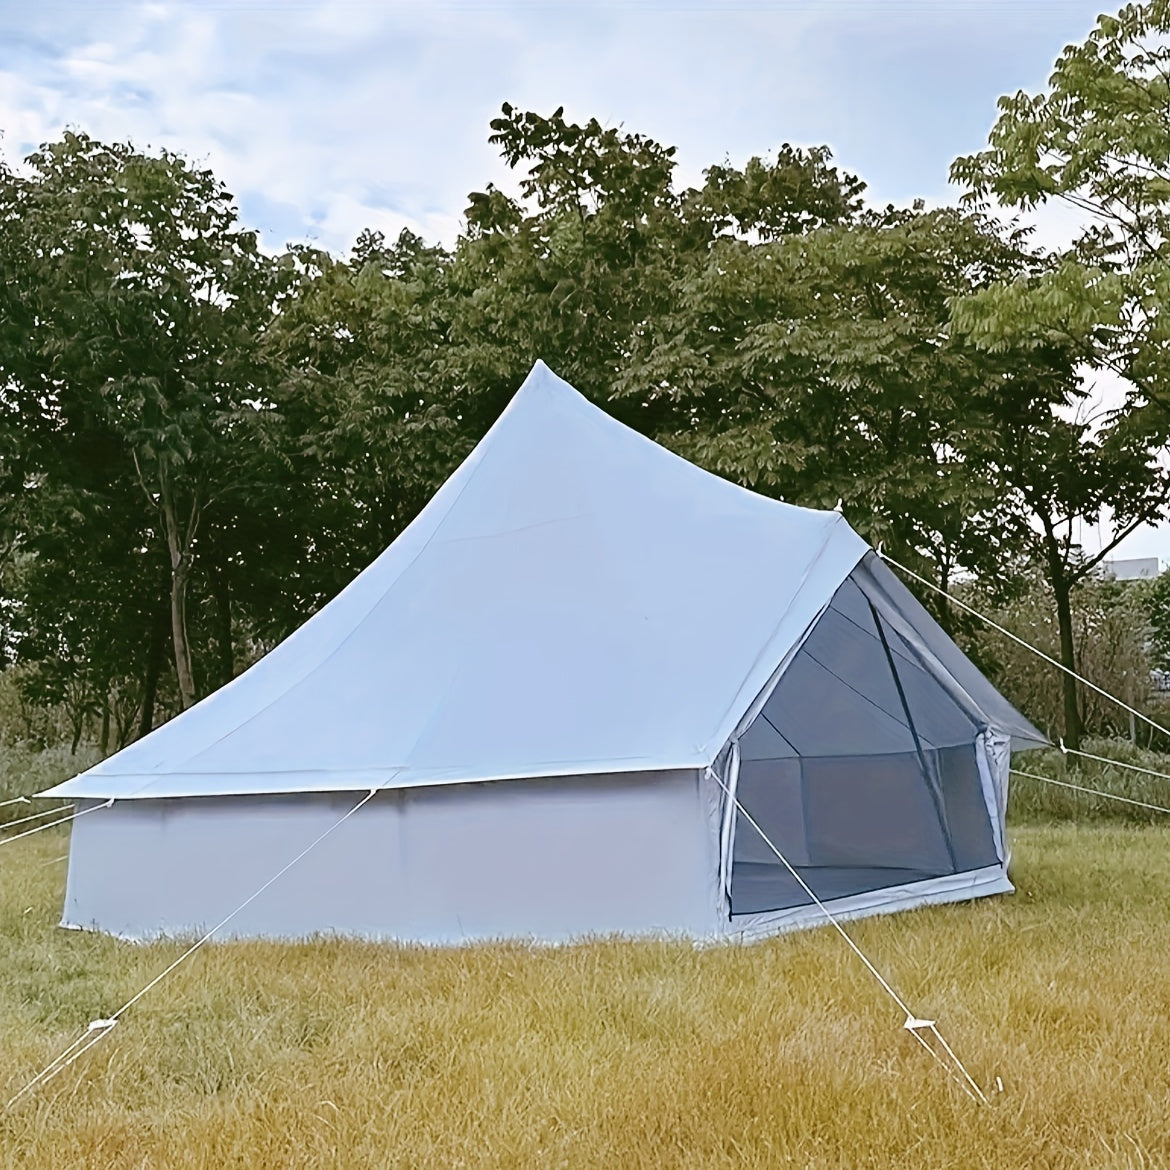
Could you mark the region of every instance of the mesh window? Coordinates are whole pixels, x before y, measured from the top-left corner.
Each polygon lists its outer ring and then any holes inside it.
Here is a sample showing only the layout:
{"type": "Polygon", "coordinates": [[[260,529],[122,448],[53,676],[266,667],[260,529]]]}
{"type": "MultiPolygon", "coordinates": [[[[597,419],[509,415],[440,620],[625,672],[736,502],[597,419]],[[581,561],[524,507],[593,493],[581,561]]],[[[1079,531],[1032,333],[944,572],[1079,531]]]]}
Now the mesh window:
{"type": "MultiPolygon", "coordinates": [[[[740,742],[739,801],[822,901],[992,865],[997,861],[990,813],[983,795],[975,752],[982,715],[950,678],[938,678],[932,666],[881,615],[881,598],[871,604],[865,575],[858,570],[839,590],[740,742]]],[[[734,839],[731,897],[733,915],[808,904],[808,896],[747,821],[740,816],[734,839]]]]}

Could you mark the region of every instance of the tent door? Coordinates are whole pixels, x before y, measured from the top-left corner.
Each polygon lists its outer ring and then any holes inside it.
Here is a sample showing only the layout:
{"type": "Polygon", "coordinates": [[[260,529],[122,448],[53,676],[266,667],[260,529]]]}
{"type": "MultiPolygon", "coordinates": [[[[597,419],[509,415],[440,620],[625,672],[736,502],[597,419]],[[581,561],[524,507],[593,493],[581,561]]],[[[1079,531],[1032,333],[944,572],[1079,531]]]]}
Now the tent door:
{"type": "MultiPolygon", "coordinates": [[[[985,743],[986,720],[950,679],[939,679],[937,661],[927,661],[885,616],[886,601],[870,591],[867,576],[857,571],[839,588],[763,701],[753,705],[751,722],[736,739],[735,791],[737,799],[821,901],[827,901],[981,868],[1001,861],[1002,845],[997,829],[1002,807],[985,743]]],[[[810,897],[749,823],[732,825],[722,840],[731,857],[730,903],[733,916],[807,905],[810,897]]]]}

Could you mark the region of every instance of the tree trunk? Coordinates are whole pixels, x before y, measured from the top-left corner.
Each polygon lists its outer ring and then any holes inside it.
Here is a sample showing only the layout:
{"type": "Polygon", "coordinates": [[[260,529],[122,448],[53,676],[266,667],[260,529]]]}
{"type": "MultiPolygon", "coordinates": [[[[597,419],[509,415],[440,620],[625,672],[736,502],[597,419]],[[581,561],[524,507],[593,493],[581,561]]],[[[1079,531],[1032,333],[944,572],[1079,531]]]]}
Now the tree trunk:
{"type": "Polygon", "coordinates": [[[192,660],[187,632],[186,606],[190,567],[187,555],[181,552],[172,562],[171,592],[171,629],[177,680],[179,689],[180,708],[185,710],[193,705],[196,699],[192,660]]]}
{"type": "Polygon", "coordinates": [[[124,707],[119,706],[114,708],[114,726],[113,731],[116,750],[119,751],[126,747],[132,737],[132,731],[135,725],[138,714],[137,709],[129,711],[124,707]]]}
{"type": "Polygon", "coordinates": [[[147,658],[143,681],[143,695],[136,738],[142,738],[153,729],[155,705],[158,685],[161,673],[167,621],[167,613],[160,606],[150,628],[147,658]]]}
{"type": "MultiPolygon", "coordinates": [[[[1071,607],[1071,590],[1062,578],[1054,584],[1060,642],[1060,660],[1067,670],[1076,670],[1076,664],[1071,607]]],[[[1064,739],[1066,746],[1075,750],[1080,748],[1082,729],[1077,679],[1067,673],[1062,673],[1064,724],[1064,739]]]]}
{"type": "Polygon", "coordinates": [[[104,694],[99,747],[103,758],[108,755],[109,747],[111,714],[109,686],[107,686],[104,694]]]}
{"type": "Polygon", "coordinates": [[[227,569],[223,557],[216,555],[211,572],[211,586],[213,595],[217,653],[218,685],[223,686],[234,677],[234,666],[232,634],[231,588],[227,569]]]}
{"type": "Polygon", "coordinates": [[[1076,670],[1075,642],[1071,604],[1072,584],[1066,574],[1054,533],[1046,524],[1045,542],[1049,571],[1049,583],[1056,605],[1060,647],[1060,661],[1066,670],[1062,672],[1064,740],[1066,746],[1075,750],[1081,746],[1082,724],[1077,680],[1067,672],[1076,670]]]}
{"type": "Polygon", "coordinates": [[[171,567],[170,613],[173,648],[181,709],[185,710],[195,703],[196,697],[192,659],[188,637],[186,604],[191,564],[191,544],[194,536],[193,523],[183,532],[169,491],[163,491],[162,508],[171,567]]]}
{"type": "Polygon", "coordinates": [[[949,637],[955,638],[954,616],[950,601],[951,567],[949,560],[943,559],[939,565],[939,587],[944,591],[938,598],[938,604],[937,615],[940,626],[949,637]]]}

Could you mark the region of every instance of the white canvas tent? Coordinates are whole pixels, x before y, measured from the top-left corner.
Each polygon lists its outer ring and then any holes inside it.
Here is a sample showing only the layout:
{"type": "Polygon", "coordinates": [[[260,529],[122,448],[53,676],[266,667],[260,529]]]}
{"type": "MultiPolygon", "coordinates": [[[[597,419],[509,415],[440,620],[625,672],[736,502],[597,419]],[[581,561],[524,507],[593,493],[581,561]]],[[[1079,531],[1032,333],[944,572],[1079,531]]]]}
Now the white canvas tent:
{"type": "Polygon", "coordinates": [[[434,943],[514,936],[556,941],[591,934],[675,934],[705,939],[756,935],[822,918],[806,893],[736,810],[736,797],[832,911],[846,916],[1009,891],[1004,815],[1010,748],[1044,740],[986,681],[840,515],[770,501],[704,472],[608,417],[539,362],[496,424],[402,535],[334,600],[245,674],[149,735],[51,792],[93,812],[74,823],[63,924],[135,938],[199,931],[234,910],[369,791],[377,794],[231,921],[231,934],[292,937],[327,931],[434,943]]]}

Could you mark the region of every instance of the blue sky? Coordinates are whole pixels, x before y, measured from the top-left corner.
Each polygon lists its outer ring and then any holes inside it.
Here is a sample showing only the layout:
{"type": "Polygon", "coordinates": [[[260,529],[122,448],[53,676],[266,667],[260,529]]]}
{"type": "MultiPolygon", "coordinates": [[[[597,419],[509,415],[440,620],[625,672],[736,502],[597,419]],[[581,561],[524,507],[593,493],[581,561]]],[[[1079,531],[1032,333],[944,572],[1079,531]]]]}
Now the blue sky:
{"type": "Polygon", "coordinates": [[[1100,4],[1074,0],[700,0],[555,3],[530,0],[379,0],[90,0],[84,2],[0,0],[0,119],[4,152],[13,160],[72,125],[104,138],[172,148],[211,165],[237,195],[245,221],[262,229],[271,246],[308,238],[343,251],[362,227],[412,227],[432,239],[453,239],[469,192],[502,175],[488,137],[488,123],[504,100],[546,113],[562,103],[572,117],[623,125],[679,147],[680,179],[692,182],[712,162],[741,161],[786,142],[830,145],[842,165],[865,178],[875,201],[948,200],[947,168],[954,155],[981,147],[1001,93],[1041,86],[1062,45],[1085,38],[1100,4]]]}
{"type": "MultiPolygon", "coordinates": [[[[1087,0],[641,0],[413,0],[0,0],[0,149],[11,163],[71,126],[105,139],[175,150],[212,167],[236,195],[244,222],[261,230],[269,247],[306,239],[343,253],[364,226],[395,234],[403,225],[448,244],[458,232],[468,192],[508,178],[486,136],[502,101],[546,113],[563,104],[569,117],[623,125],[678,147],[680,181],[697,182],[705,165],[765,153],[784,142],[830,145],[840,165],[867,181],[872,202],[953,201],[947,177],[952,158],[982,147],[1002,93],[1041,89],[1062,46],[1085,38],[1103,5],[1087,0]]],[[[1125,555],[1170,555],[1170,532],[1151,530],[1126,543],[1125,555]]],[[[1055,239],[1068,223],[1050,215],[1042,230],[1055,239]]]]}

